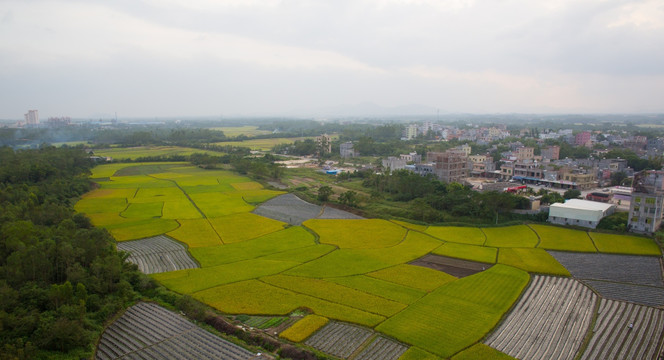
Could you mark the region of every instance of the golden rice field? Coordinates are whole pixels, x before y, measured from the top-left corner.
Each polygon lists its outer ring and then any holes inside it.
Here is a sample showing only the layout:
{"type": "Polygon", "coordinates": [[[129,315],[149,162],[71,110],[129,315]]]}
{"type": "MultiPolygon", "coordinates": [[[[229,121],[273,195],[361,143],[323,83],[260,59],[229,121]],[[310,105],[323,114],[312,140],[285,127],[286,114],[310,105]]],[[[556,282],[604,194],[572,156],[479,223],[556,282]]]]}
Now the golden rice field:
{"type": "Polygon", "coordinates": [[[120,148],[96,149],[94,151],[95,156],[110,157],[114,159],[129,159],[134,160],[142,157],[155,156],[165,156],[186,155],[190,155],[194,153],[204,153],[217,156],[225,155],[224,153],[213,151],[175,146],[140,146],[142,147],[120,148]]]}
{"type": "Polygon", "coordinates": [[[281,338],[300,343],[331,319],[367,326],[412,346],[400,359],[469,359],[479,357],[490,359],[510,359],[506,355],[479,343],[516,301],[533,273],[569,276],[569,272],[544,250],[658,255],[660,251],[651,239],[595,233],[543,225],[526,225],[487,228],[427,226],[375,219],[355,220],[315,219],[293,226],[251,213],[257,204],[284,192],[264,189],[261,184],[229,171],[200,169],[183,163],[151,163],[147,164],[112,164],[95,167],[93,175],[100,187],[81,198],[74,209],[89,216],[94,225],[108,229],[118,242],[164,234],[186,245],[201,267],[150,275],[175,292],[189,295],[227,314],[283,315],[304,307],[313,313],[280,334],[281,338]],[[494,264],[489,270],[460,279],[441,271],[408,264],[428,253],[494,264]]]}

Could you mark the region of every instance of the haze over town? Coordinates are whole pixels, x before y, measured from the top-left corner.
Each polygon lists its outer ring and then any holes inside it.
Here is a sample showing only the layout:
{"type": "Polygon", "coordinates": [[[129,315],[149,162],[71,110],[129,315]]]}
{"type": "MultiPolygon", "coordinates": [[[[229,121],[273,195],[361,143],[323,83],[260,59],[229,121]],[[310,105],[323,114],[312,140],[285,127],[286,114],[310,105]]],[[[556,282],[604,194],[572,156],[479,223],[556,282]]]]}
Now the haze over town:
{"type": "Polygon", "coordinates": [[[261,1],[16,1],[0,3],[0,119],[20,119],[27,109],[39,109],[42,116],[101,117],[114,115],[138,117],[173,116],[299,115],[314,116],[375,113],[387,108],[395,112],[429,114],[452,112],[481,113],[559,113],[664,112],[661,94],[664,90],[664,5],[658,0],[628,1],[465,1],[461,0],[261,1]]]}

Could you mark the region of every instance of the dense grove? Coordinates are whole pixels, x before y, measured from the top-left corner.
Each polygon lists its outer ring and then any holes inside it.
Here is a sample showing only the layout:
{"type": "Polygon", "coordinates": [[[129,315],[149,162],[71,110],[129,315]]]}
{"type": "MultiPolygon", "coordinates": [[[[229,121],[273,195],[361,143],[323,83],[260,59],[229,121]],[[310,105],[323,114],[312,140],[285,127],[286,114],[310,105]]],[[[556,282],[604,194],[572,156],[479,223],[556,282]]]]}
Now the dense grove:
{"type": "Polygon", "coordinates": [[[92,351],[92,345],[107,318],[118,311],[136,296],[135,290],[143,279],[133,265],[128,265],[114,247],[114,241],[105,230],[92,227],[88,219],[72,211],[72,199],[89,190],[90,184],[86,178],[92,165],[83,149],[43,147],[37,150],[15,152],[8,148],[0,148],[0,359],[27,358],[43,358],[58,353],[68,353],[68,357],[89,355],[92,351]]]}

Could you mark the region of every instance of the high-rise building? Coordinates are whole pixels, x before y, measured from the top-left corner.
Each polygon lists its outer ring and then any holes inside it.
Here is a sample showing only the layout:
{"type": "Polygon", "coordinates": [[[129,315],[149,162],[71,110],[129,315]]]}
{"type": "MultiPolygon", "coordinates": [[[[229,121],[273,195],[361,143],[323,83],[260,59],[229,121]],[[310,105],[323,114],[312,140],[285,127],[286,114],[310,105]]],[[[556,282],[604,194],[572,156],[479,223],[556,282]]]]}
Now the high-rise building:
{"type": "Polygon", "coordinates": [[[560,147],[556,145],[552,146],[550,146],[541,149],[541,153],[542,159],[557,160],[559,159],[560,149],[560,147]]]}
{"type": "Polygon", "coordinates": [[[658,230],[662,221],[662,209],[664,205],[664,171],[644,170],[634,175],[628,221],[628,227],[630,231],[641,233],[647,233],[651,234],[658,230]]]}
{"type": "MultiPolygon", "coordinates": [[[[331,153],[331,150],[332,140],[330,136],[326,134],[322,134],[322,135],[316,137],[316,141],[319,153],[320,152],[327,153],[331,153]]],[[[321,155],[323,154],[318,154],[321,155]]]]}
{"type": "Polygon", "coordinates": [[[585,131],[575,135],[574,144],[576,146],[587,146],[590,144],[591,138],[591,133],[586,131],[585,131]]]}
{"type": "Polygon", "coordinates": [[[347,158],[359,156],[359,154],[354,150],[353,143],[351,142],[347,142],[340,144],[340,156],[343,158],[347,158]]]}
{"type": "Polygon", "coordinates": [[[35,125],[39,124],[39,117],[38,110],[30,110],[25,114],[24,115],[25,121],[27,125],[35,125]]]}

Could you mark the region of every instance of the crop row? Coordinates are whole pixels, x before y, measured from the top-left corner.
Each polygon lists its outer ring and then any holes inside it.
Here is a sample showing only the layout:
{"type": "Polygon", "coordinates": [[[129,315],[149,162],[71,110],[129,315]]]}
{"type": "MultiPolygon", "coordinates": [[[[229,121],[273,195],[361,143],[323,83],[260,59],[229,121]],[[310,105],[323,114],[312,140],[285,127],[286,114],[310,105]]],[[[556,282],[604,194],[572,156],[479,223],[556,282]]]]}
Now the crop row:
{"type": "Polygon", "coordinates": [[[648,286],[612,282],[596,280],[584,280],[583,282],[598,292],[603,297],[608,299],[628,301],[647,306],[660,306],[664,305],[664,288],[648,286]]]}
{"type": "Polygon", "coordinates": [[[118,319],[103,332],[95,357],[100,360],[121,358],[126,359],[154,359],[175,358],[222,359],[240,360],[249,359],[253,354],[246,350],[209,333],[183,318],[165,309],[150,303],[140,303],[131,307],[118,319]]]}
{"type": "Polygon", "coordinates": [[[664,330],[664,310],[623,302],[603,299],[600,304],[598,316],[593,332],[593,336],[583,355],[582,359],[655,359],[657,350],[664,330]]]}
{"type": "Polygon", "coordinates": [[[379,336],[358,355],[354,360],[397,360],[408,350],[408,346],[402,344],[381,336],[379,336]]]}
{"type": "Polygon", "coordinates": [[[372,331],[361,327],[349,324],[336,322],[330,322],[307,340],[305,344],[337,357],[348,358],[354,352],[372,335],[372,331]]]}
{"type": "Polygon", "coordinates": [[[147,274],[159,273],[192,268],[197,268],[198,264],[191,258],[184,247],[169,239],[163,236],[159,236],[148,239],[118,243],[118,250],[127,251],[130,255],[127,260],[137,265],[141,271],[147,274]]]}
{"type": "Polygon", "coordinates": [[[579,348],[589,327],[597,297],[591,290],[575,280],[565,278],[541,276],[535,276],[533,281],[513,310],[496,331],[484,342],[488,345],[512,356],[521,359],[573,359],[579,348]]]}

